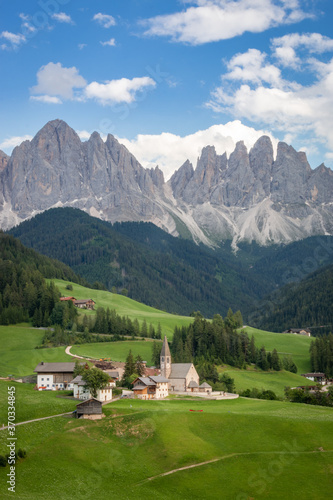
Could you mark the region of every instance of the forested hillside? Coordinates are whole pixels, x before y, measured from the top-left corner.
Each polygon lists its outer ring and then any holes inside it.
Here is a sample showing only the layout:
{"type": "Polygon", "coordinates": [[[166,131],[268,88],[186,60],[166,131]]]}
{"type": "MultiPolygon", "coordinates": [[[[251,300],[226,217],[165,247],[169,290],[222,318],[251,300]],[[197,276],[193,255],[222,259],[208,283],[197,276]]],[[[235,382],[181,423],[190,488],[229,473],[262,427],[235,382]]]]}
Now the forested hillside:
{"type": "Polygon", "coordinates": [[[242,243],[235,254],[229,241],[214,249],[180,238],[173,237],[152,224],[132,222],[111,224],[94,218],[79,210],[70,208],[59,208],[47,211],[11,230],[12,234],[17,237],[25,244],[48,256],[61,260],[90,282],[100,282],[109,290],[128,293],[129,297],[144,303],[170,312],[188,315],[194,310],[199,310],[208,318],[217,313],[225,316],[230,306],[234,310],[241,310],[245,321],[252,319],[253,312],[267,295],[289,282],[299,281],[316,269],[333,262],[333,237],[311,237],[285,246],[261,247],[254,243],[250,244],[242,243]]]}
{"type": "Polygon", "coordinates": [[[160,309],[185,315],[189,314],[194,310],[199,310],[206,316],[212,316],[216,313],[226,314],[230,306],[236,311],[241,306],[250,309],[254,298],[261,298],[263,290],[269,290],[269,286],[253,275],[247,263],[243,264],[232,252],[229,245],[217,252],[202,245],[198,246],[191,241],[172,237],[152,224],[142,223],[111,224],[89,216],[85,213],[75,209],[50,209],[10,231],[25,244],[51,257],[60,259],[90,282],[101,281],[109,290],[116,289],[119,293],[125,288],[131,298],[160,309]]]}
{"type": "Polygon", "coordinates": [[[46,284],[44,278],[55,278],[69,280],[78,283],[84,284],[84,280],[80,279],[70,268],[62,263],[39,254],[35,251],[24,247],[20,241],[11,236],[0,233],[0,324],[12,324],[24,321],[35,317],[40,316],[40,323],[48,323],[48,319],[60,295],[52,283],[46,284]]]}
{"type": "Polygon", "coordinates": [[[271,296],[257,313],[256,319],[253,314],[253,324],[260,328],[271,331],[281,332],[289,328],[293,328],[310,327],[312,333],[314,336],[333,331],[333,266],[330,265],[315,272],[298,284],[288,285],[282,288],[275,294],[271,296]]]}

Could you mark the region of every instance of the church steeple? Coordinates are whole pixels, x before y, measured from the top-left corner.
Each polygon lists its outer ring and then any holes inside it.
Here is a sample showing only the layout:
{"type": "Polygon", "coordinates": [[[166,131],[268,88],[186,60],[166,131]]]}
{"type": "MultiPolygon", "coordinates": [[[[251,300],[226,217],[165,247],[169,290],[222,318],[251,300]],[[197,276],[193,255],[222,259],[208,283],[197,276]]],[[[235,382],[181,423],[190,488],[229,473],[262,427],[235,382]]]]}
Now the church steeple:
{"type": "Polygon", "coordinates": [[[169,378],[171,371],[171,355],[167,339],[165,335],[162,348],[160,356],[161,375],[166,378],[169,378]]]}

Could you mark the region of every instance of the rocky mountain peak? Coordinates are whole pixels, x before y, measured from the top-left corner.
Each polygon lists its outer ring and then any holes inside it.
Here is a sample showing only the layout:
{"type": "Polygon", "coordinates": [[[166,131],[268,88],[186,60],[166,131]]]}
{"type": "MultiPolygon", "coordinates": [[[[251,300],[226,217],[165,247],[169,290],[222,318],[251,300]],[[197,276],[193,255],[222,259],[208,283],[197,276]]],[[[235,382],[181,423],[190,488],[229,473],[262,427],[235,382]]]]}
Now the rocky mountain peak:
{"type": "Polygon", "coordinates": [[[1,150],[0,151],[0,173],[6,168],[8,161],[10,157],[5,153],[1,150]]]}

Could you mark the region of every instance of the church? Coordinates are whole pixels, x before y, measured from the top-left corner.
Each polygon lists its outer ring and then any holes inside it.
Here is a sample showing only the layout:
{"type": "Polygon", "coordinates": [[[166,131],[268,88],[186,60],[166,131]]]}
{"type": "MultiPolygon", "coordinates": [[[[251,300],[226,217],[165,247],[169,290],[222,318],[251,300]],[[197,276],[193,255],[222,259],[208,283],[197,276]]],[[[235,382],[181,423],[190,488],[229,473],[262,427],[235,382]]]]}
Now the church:
{"type": "Polygon", "coordinates": [[[201,387],[199,385],[199,376],[193,364],[194,363],[171,363],[171,355],[167,339],[165,335],[160,356],[160,362],[161,376],[169,380],[169,387],[170,391],[181,392],[195,392],[200,391],[201,387]]]}

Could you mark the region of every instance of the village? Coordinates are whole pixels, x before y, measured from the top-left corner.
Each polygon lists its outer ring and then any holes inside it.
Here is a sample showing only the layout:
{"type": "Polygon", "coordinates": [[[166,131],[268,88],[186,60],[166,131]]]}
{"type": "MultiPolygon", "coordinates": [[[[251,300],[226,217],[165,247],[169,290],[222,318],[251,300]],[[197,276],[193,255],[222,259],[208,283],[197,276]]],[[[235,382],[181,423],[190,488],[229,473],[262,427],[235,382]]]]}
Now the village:
{"type": "MultiPolygon", "coordinates": [[[[144,400],[165,399],[170,395],[183,396],[194,396],[209,399],[236,399],[240,395],[220,391],[215,393],[207,382],[200,383],[199,376],[193,363],[172,363],[167,337],[165,335],[160,356],[160,369],[145,367],[145,376],[137,377],[133,382],[132,390],[123,389],[121,398],[132,398],[144,400]]],[[[37,374],[36,390],[41,391],[54,391],[69,390],[73,391],[73,397],[83,402],[77,404],[76,416],[80,418],[97,419],[102,418],[102,405],[120,398],[114,398],[112,390],[116,387],[116,382],[120,380],[123,369],[119,369],[119,371],[107,369],[102,371],[109,376],[109,381],[98,390],[94,398],[82,375],[73,376],[75,368],[75,362],[66,362],[50,363],[40,362],[34,370],[37,374]]]]}

